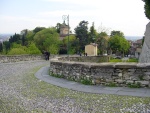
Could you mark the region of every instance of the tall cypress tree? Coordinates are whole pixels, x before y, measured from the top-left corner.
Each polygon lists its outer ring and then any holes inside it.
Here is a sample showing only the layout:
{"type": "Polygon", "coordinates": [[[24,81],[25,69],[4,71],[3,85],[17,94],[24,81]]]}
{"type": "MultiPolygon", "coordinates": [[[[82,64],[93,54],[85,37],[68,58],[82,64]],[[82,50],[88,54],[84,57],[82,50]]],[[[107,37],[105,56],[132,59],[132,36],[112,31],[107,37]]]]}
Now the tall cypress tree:
{"type": "Polygon", "coordinates": [[[0,52],[3,52],[3,45],[0,41],[0,52]]]}

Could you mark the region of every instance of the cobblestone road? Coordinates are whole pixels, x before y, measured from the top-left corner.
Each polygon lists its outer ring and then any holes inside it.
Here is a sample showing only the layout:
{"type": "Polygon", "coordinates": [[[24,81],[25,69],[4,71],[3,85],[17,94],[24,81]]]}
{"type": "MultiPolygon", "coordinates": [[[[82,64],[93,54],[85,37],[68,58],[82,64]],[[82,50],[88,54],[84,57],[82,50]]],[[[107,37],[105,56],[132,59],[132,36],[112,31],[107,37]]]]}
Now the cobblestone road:
{"type": "Polygon", "coordinates": [[[31,62],[27,61],[27,62],[12,63],[0,64],[0,113],[32,113],[30,112],[37,113],[72,113],[126,113],[132,112],[137,113],[150,113],[150,98],[126,96],[109,95],[103,94],[91,94],[80,92],[70,90],[54,86],[50,84],[44,82],[35,78],[34,73],[41,67],[49,64],[49,62],[43,61],[37,61],[31,62]]]}

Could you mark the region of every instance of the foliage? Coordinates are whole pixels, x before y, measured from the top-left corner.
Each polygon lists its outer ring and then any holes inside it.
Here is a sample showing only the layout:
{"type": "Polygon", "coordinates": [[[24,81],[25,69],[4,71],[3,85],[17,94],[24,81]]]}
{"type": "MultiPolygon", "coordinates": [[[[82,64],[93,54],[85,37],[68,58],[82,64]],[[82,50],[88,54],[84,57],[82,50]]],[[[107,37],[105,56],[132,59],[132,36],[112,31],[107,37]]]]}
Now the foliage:
{"type": "Polygon", "coordinates": [[[144,80],[144,75],[140,75],[137,77],[141,80],[144,80]]]}
{"type": "Polygon", "coordinates": [[[109,35],[105,32],[101,32],[101,34],[100,32],[98,36],[101,37],[107,37],[109,35]]]}
{"type": "Polygon", "coordinates": [[[127,86],[131,88],[140,88],[141,87],[141,83],[139,82],[135,83],[128,83],[127,86]]]}
{"type": "Polygon", "coordinates": [[[62,44],[61,49],[65,48],[67,52],[67,45],[69,44],[69,50],[69,54],[75,54],[78,50],[79,46],[78,45],[78,41],[75,36],[76,35],[70,35],[69,38],[69,43],[68,42],[68,36],[67,36],[62,40],[62,44]]]}
{"type": "Polygon", "coordinates": [[[138,59],[136,58],[130,58],[129,61],[126,62],[138,62],[138,59]]]}
{"type": "Polygon", "coordinates": [[[49,45],[48,51],[50,51],[50,53],[54,54],[58,54],[59,50],[59,47],[56,45],[51,45],[50,47],[49,45]]]}
{"type": "Polygon", "coordinates": [[[28,31],[26,35],[26,38],[28,42],[29,43],[33,41],[33,38],[35,34],[33,31],[28,31]]]}
{"type": "Polygon", "coordinates": [[[8,55],[14,55],[27,54],[27,52],[22,48],[12,48],[8,53],[8,55]]]}
{"type": "MultiPolygon", "coordinates": [[[[122,62],[122,60],[120,59],[111,58],[109,62],[122,62]]],[[[127,62],[138,62],[138,59],[134,58],[130,58],[127,62]]]]}
{"type": "Polygon", "coordinates": [[[41,53],[39,49],[38,49],[34,43],[31,43],[28,48],[27,51],[28,54],[40,54],[41,53]]]}
{"type": "Polygon", "coordinates": [[[32,31],[35,33],[36,33],[46,28],[44,27],[37,27],[32,31]]]}
{"type": "Polygon", "coordinates": [[[105,85],[111,87],[117,87],[116,83],[112,82],[109,83],[105,85]]]}
{"type": "Polygon", "coordinates": [[[59,78],[64,78],[64,75],[54,74],[50,74],[51,76],[59,78]]]}
{"type": "Polygon", "coordinates": [[[62,24],[58,23],[57,22],[56,27],[57,33],[60,33],[60,28],[62,24]]]}
{"type": "Polygon", "coordinates": [[[120,59],[110,59],[109,63],[110,62],[122,62],[122,60],[120,59]]]}
{"type": "Polygon", "coordinates": [[[125,53],[123,52],[127,52],[130,46],[128,41],[123,37],[122,37],[119,35],[116,35],[112,36],[109,40],[109,47],[114,51],[112,52],[116,52],[119,51],[125,53]]]}
{"type": "Polygon", "coordinates": [[[35,42],[37,47],[38,47],[40,51],[47,50],[45,51],[49,51],[53,54],[57,54],[59,50],[59,35],[56,30],[55,28],[49,28],[42,30],[35,34],[34,38],[33,38],[35,42]]]}
{"type": "Polygon", "coordinates": [[[87,24],[88,26],[88,21],[81,21],[77,27],[75,28],[75,32],[76,36],[79,41],[79,50],[77,51],[83,51],[85,46],[88,42],[88,28],[87,24]]]}
{"type": "Polygon", "coordinates": [[[1,42],[0,43],[0,53],[3,52],[3,46],[1,42]]]}
{"type": "Polygon", "coordinates": [[[113,31],[115,30],[111,31],[111,35],[110,36],[112,37],[116,35],[122,37],[124,37],[124,33],[120,31],[113,31]]]}
{"type": "Polygon", "coordinates": [[[5,41],[4,43],[3,41],[3,48],[6,54],[7,54],[7,53],[10,49],[10,42],[9,41],[5,41]]]}
{"type": "Polygon", "coordinates": [[[145,14],[148,19],[150,19],[150,0],[144,0],[145,4],[144,8],[145,10],[145,14]]]}
{"type": "Polygon", "coordinates": [[[82,79],[81,82],[82,84],[87,85],[92,85],[92,81],[87,79],[82,79]]]}
{"type": "Polygon", "coordinates": [[[93,24],[90,28],[89,36],[88,43],[94,43],[97,37],[97,33],[98,34],[96,30],[95,31],[94,22],[93,24]]]}
{"type": "Polygon", "coordinates": [[[11,43],[15,42],[19,44],[21,43],[21,36],[22,35],[18,34],[15,33],[14,35],[10,37],[9,42],[11,43]]]}
{"type": "Polygon", "coordinates": [[[108,36],[102,35],[100,33],[96,41],[97,45],[98,43],[98,48],[100,52],[100,54],[104,55],[102,54],[107,53],[106,50],[107,52],[108,44],[108,36]]]}

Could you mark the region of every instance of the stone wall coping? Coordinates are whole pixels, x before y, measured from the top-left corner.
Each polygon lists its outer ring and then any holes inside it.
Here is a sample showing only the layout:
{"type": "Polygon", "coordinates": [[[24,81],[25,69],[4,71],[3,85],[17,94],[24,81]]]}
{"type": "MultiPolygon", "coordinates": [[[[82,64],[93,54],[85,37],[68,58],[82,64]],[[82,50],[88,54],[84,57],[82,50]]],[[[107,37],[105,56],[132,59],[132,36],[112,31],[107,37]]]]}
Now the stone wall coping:
{"type": "Polygon", "coordinates": [[[43,54],[23,54],[21,55],[0,55],[0,57],[9,57],[22,56],[39,56],[43,54]]]}
{"type": "Polygon", "coordinates": [[[124,63],[126,62],[121,62],[115,63],[111,62],[97,63],[86,62],[82,62],[68,61],[58,60],[58,58],[54,58],[56,59],[51,59],[50,62],[56,63],[54,62],[58,63],[67,64],[73,65],[74,64],[79,64],[83,66],[83,65],[86,66],[92,67],[96,67],[99,66],[97,67],[112,68],[127,68],[125,69],[134,68],[146,68],[150,69],[150,63],[126,63],[128,62],[124,63]]]}

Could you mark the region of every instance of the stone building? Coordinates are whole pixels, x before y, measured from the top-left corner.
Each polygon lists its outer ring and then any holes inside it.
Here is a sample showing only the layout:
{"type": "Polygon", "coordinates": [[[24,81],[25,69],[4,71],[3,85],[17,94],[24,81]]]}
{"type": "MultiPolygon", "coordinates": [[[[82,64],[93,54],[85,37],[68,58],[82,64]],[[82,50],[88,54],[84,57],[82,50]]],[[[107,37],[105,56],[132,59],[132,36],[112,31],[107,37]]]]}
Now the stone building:
{"type": "Polygon", "coordinates": [[[97,56],[97,44],[93,43],[90,44],[85,46],[85,53],[86,53],[88,54],[86,55],[97,56]]]}
{"type": "Polygon", "coordinates": [[[69,30],[68,24],[67,26],[64,20],[64,23],[60,25],[60,36],[62,40],[65,36],[68,36],[69,30]]]}

